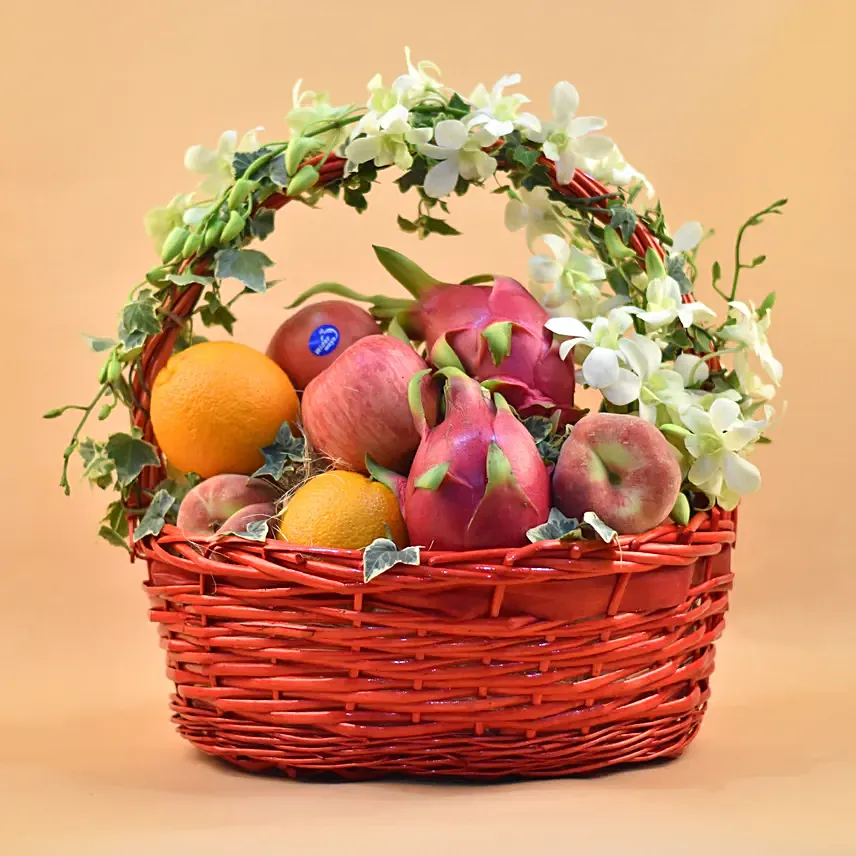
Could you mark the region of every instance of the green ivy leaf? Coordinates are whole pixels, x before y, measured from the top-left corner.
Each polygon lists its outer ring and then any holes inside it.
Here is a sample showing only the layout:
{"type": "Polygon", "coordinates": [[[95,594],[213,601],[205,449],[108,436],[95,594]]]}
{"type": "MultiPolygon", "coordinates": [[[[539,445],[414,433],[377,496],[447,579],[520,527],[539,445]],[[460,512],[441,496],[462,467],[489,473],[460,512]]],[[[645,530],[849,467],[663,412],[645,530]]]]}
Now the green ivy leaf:
{"type": "Polygon", "coordinates": [[[84,464],[83,476],[87,481],[103,490],[113,484],[113,478],[116,468],[114,462],[106,452],[106,443],[93,440],[93,439],[85,436],[79,443],[77,448],[84,464]]]}
{"type": "Polygon", "coordinates": [[[241,538],[252,541],[263,542],[267,540],[268,536],[268,521],[264,520],[258,520],[248,523],[247,528],[241,531],[221,530],[217,532],[217,536],[232,536],[241,538]]]}
{"type": "Polygon", "coordinates": [[[215,280],[209,276],[204,276],[188,272],[189,273],[175,274],[170,273],[166,275],[166,280],[183,287],[193,284],[200,284],[204,286],[210,286],[215,280]]]}
{"type": "Polygon", "coordinates": [[[200,317],[204,325],[208,327],[215,326],[222,326],[231,336],[233,333],[233,327],[236,317],[226,305],[222,303],[217,292],[209,291],[204,294],[205,305],[200,307],[200,317]]]}
{"type": "Polygon", "coordinates": [[[453,236],[461,235],[461,232],[453,227],[445,220],[424,216],[420,220],[424,234],[435,233],[440,235],[453,236]]]}
{"type": "Polygon", "coordinates": [[[250,221],[250,230],[252,235],[263,241],[274,231],[275,221],[275,212],[267,208],[262,208],[254,215],[250,221]]]}
{"type": "Polygon", "coordinates": [[[407,219],[400,215],[397,218],[398,226],[404,231],[408,233],[413,233],[418,232],[420,227],[418,223],[407,219]]]}
{"type": "Polygon", "coordinates": [[[407,191],[415,186],[422,186],[428,171],[428,165],[425,159],[421,157],[416,157],[410,170],[398,178],[395,182],[402,193],[407,191]]]}
{"type": "Polygon", "coordinates": [[[529,148],[524,145],[518,145],[513,151],[512,156],[513,160],[528,169],[535,165],[540,155],[540,150],[529,148]]]}
{"type": "Polygon", "coordinates": [[[118,484],[124,488],[135,480],[146,466],[160,466],[160,460],[154,446],[134,435],[120,432],[112,435],[108,439],[105,449],[106,454],[115,465],[118,484]]]}
{"type": "Polygon", "coordinates": [[[83,335],[84,340],[86,341],[90,349],[94,352],[101,352],[111,350],[118,344],[114,339],[110,338],[92,337],[93,336],[83,335]]]}
{"type": "Polygon", "coordinates": [[[528,417],[523,420],[523,424],[537,443],[548,439],[554,432],[554,424],[549,418],[537,415],[528,417]]]}
{"type": "Polygon", "coordinates": [[[287,186],[289,182],[289,176],[286,167],[284,155],[279,155],[273,159],[266,165],[267,169],[267,174],[271,181],[279,187],[283,188],[287,186]]]}
{"type": "Polygon", "coordinates": [[[666,269],[667,275],[677,282],[680,288],[681,294],[688,294],[692,292],[693,288],[693,283],[687,275],[685,269],[685,262],[682,255],[668,257],[666,269]]]}
{"type": "Polygon", "coordinates": [[[242,282],[248,290],[258,293],[266,292],[264,269],[274,264],[270,258],[260,251],[245,249],[240,250],[232,249],[220,250],[216,255],[215,274],[218,279],[235,278],[242,282]]]}
{"type": "Polygon", "coordinates": [[[399,550],[394,541],[384,538],[378,538],[365,548],[363,555],[363,576],[366,583],[389,570],[397,564],[418,566],[420,562],[420,546],[410,547],[399,550]]]}
{"type": "Polygon", "coordinates": [[[122,310],[119,326],[119,338],[126,351],[143,346],[147,336],[159,333],[161,329],[161,324],[157,314],[158,302],[154,299],[152,289],[142,289],[138,294],[135,300],[127,304],[122,310]]]}
{"type": "Polygon", "coordinates": [[[460,197],[464,196],[467,192],[470,186],[470,184],[467,180],[460,176],[459,177],[453,192],[460,197]]]}
{"type": "Polygon", "coordinates": [[[134,531],[133,539],[135,543],[147,536],[157,536],[162,530],[166,522],[166,516],[172,507],[174,500],[167,490],[159,490],[154,496],[143,517],[134,531]]]}
{"type": "Polygon", "coordinates": [[[627,297],[629,294],[629,284],[622,275],[620,270],[615,267],[610,267],[606,273],[607,279],[615,294],[627,297]]]}
{"type": "Polygon", "coordinates": [[[104,518],[102,519],[98,534],[109,543],[114,546],[120,547],[130,552],[130,548],[128,544],[128,536],[129,528],[125,508],[120,499],[110,503],[104,518]]]}
{"type": "Polygon", "coordinates": [[[578,519],[566,517],[559,509],[553,507],[550,511],[546,522],[527,531],[527,536],[533,544],[542,541],[563,540],[578,540],[580,536],[580,525],[578,519]]]}
{"type": "Polygon", "coordinates": [[[610,222],[610,226],[621,234],[622,239],[625,244],[629,243],[637,227],[638,219],[636,212],[630,208],[621,206],[617,206],[610,209],[612,213],[610,222]]]}
{"type": "MultiPolygon", "coordinates": [[[[543,164],[536,164],[520,182],[521,186],[530,191],[539,186],[551,187],[551,177],[548,168],[543,164]]],[[[520,175],[513,172],[511,174],[512,181],[520,180],[520,175]]]]}
{"type": "Polygon", "coordinates": [[[368,202],[364,193],[356,189],[344,187],[343,197],[345,204],[353,208],[359,213],[364,212],[368,206],[368,202]]]}
{"type": "Polygon", "coordinates": [[[617,539],[617,532],[605,523],[592,511],[584,512],[583,521],[594,531],[595,535],[606,543],[610,543],[617,539]]]}
{"type": "Polygon", "coordinates": [[[304,459],[305,453],[305,440],[301,437],[294,436],[288,423],[284,422],[279,429],[275,441],[261,450],[265,458],[265,463],[252,475],[256,477],[268,475],[277,480],[281,478],[289,462],[301,463],[304,459]]]}

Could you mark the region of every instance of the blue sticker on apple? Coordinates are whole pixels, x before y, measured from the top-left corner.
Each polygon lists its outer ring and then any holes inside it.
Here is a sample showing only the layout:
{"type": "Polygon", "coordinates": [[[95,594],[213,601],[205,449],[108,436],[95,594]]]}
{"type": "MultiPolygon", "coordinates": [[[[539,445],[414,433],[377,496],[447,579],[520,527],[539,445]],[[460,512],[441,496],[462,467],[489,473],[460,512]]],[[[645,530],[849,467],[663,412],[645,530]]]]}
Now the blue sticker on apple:
{"type": "Polygon", "coordinates": [[[311,352],[317,356],[325,356],[332,352],[337,347],[340,340],[340,334],[337,328],[332,325],[323,325],[316,328],[311,334],[309,338],[308,345],[311,352]]]}

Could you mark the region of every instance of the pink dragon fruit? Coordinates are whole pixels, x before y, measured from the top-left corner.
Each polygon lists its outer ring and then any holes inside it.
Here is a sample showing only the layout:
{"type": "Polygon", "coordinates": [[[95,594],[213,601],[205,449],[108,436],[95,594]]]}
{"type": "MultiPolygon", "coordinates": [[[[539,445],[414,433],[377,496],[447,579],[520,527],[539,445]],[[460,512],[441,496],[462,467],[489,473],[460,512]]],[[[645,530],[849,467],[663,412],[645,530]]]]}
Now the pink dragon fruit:
{"type": "Polygon", "coordinates": [[[398,493],[411,542],[434,549],[457,551],[519,546],[527,543],[526,531],[546,520],[550,509],[549,476],[530,434],[515,417],[505,399],[499,393],[489,394],[479,383],[456,368],[446,368],[437,373],[445,376],[445,419],[434,428],[429,427],[421,404],[422,372],[412,378],[410,389],[411,408],[422,438],[407,479],[369,462],[370,473],[398,493]]]}
{"type": "Polygon", "coordinates": [[[411,337],[425,341],[431,363],[437,368],[452,367],[460,369],[502,395],[523,416],[560,414],[560,425],[575,421],[582,415],[573,404],[575,383],[573,367],[561,359],[551,333],[544,327],[549,315],[519,281],[504,277],[494,277],[492,286],[473,283],[447,284],[438,281],[400,254],[386,248],[374,247],[378,258],[390,273],[414,295],[415,299],[391,298],[383,295],[363,296],[339,284],[325,283],[308,290],[292,306],[297,306],[313,294],[328,292],[373,303],[374,316],[397,320],[411,337]]]}

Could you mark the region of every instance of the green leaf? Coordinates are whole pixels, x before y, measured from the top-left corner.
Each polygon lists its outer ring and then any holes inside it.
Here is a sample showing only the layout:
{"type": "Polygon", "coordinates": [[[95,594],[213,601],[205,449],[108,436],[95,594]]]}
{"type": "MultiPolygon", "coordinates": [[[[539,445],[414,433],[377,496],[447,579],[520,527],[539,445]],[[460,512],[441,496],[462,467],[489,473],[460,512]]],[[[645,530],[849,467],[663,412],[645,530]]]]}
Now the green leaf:
{"type": "Polygon", "coordinates": [[[610,226],[604,228],[604,242],[608,253],[611,258],[618,260],[635,257],[635,252],[631,249],[623,244],[616,230],[610,226]]]}
{"type": "Polygon", "coordinates": [[[428,169],[428,165],[425,159],[421,157],[416,157],[410,170],[398,178],[395,183],[398,185],[401,192],[405,192],[414,187],[419,187],[423,185],[428,169]]]}
{"type": "Polygon", "coordinates": [[[612,228],[620,232],[623,242],[627,245],[634,234],[638,221],[637,213],[632,209],[627,207],[617,206],[610,209],[612,213],[610,224],[612,228]]]}
{"type": "Polygon", "coordinates": [[[679,493],[670,514],[670,518],[680,525],[685,526],[688,524],[691,516],[691,507],[687,496],[683,493],[679,493]]]}
{"type": "Polygon", "coordinates": [[[113,338],[102,338],[83,335],[84,340],[86,341],[90,349],[94,352],[101,352],[110,350],[118,344],[113,338]]]}
{"type": "Polygon", "coordinates": [[[515,162],[519,163],[528,169],[534,166],[541,154],[539,150],[530,148],[523,145],[519,145],[513,150],[512,157],[515,162]]]}
{"type": "Polygon", "coordinates": [[[666,269],[658,252],[650,246],[645,254],[645,269],[650,279],[659,279],[666,276],[666,269]]]}
{"type": "Polygon", "coordinates": [[[714,287],[718,284],[722,277],[721,265],[718,261],[713,263],[712,268],[712,283],[714,287]]]}
{"type": "Polygon", "coordinates": [[[622,275],[620,270],[615,267],[610,267],[606,273],[607,279],[615,294],[627,297],[629,294],[629,285],[627,281],[622,275]]]}
{"type": "Polygon", "coordinates": [[[273,159],[266,165],[268,169],[268,175],[273,183],[282,188],[287,186],[289,181],[289,176],[286,167],[284,155],[279,155],[273,159]]]}
{"type": "Polygon", "coordinates": [[[233,327],[236,317],[227,306],[222,303],[217,292],[209,291],[204,294],[205,305],[201,306],[199,311],[200,317],[204,325],[208,327],[215,326],[222,326],[231,336],[233,333],[233,327]]]}
{"type": "Polygon", "coordinates": [[[197,283],[204,285],[211,285],[215,280],[209,276],[203,276],[189,272],[180,274],[167,274],[165,279],[179,286],[186,286],[197,283]]]}
{"type": "Polygon", "coordinates": [[[692,342],[689,336],[683,327],[678,327],[671,332],[668,336],[668,341],[677,347],[682,350],[687,349],[692,347],[692,342]]]}
{"type": "Polygon", "coordinates": [[[434,491],[438,489],[442,483],[450,467],[450,462],[438,464],[431,467],[414,480],[414,486],[417,488],[434,491]]]}
{"type": "Polygon", "coordinates": [[[265,458],[265,463],[252,475],[256,477],[268,475],[277,480],[281,478],[289,462],[303,462],[305,453],[305,440],[301,437],[295,437],[292,433],[290,425],[285,421],[279,429],[275,441],[261,450],[265,458]]]}
{"type": "Polygon", "coordinates": [[[399,550],[397,546],[392,540],[384,538],[378,538],[365,548],[363,555],[363,570],[364,582],[368,582],[399,564],[418,566],[420,562],[420,546],[409,547],[399,550]]]}
{"type": "Polygon", "coordinates": [[[152,289],[142,289],[134,301],[127,304],[122,310],[119,326],[119,338],[125,350],[131,350],[142,346],[148,336],[159,333],[161,329],[161,324],[157,314],[158,302],[154,299],[152,289]]]}
{"type": "Polygon", "coordinates": [[[135,543],[147,536],[157,536],[162,530],[166,522],[166,516],[173,504],[174,498],[165,490],[159,490],[154,496],[143,517],[134,531],[133,539],[135,543]]]}
{"type": "Polygon", "coordinates": [[[368,208],[368,203],[365,194],[358,190],[346,187],[344,187],[343,197],[345,204],[355,209],[359,213],[363,212],[368,208]]]}
{"type": "Polygon", "coordinates": [[[669,256],[666,269],[667,275],[677,282],[680,288],[681,294],[688,294],[692,292],[693,288],[693,283],[687,275],[685,269],[685,263],[682,256],[669,256]]]}
{"type": "Polygon", "coordinates": [[[118,534],[116,531],[106,524],[101,524],[98,531],[98,535],[113,546],[119,547],[129,552],[130,552],[130,548],[127,542],[127,539],[118,534]]]}
{"type": "Polygon", "coordinates": [[[481,335],[486,340],[495,366],[499,366],[507,356],[511,354],[512,340],[512,321],[498,321],[485,327],[481,335]]]}
{"type": "Polygon", "coordinates": [[[258,293],[266,292],[264,269],[274,264],[272,260],[260,251],[245,249],[241,250],[227,249],[219,251],[216,255],[215,275],[218,279],[235,278],[242,282],[248,290],[258,293]]]}
{"type": "Polygon", "coordinates": [[[547,521],[527,531],[527,536],[533,544],[542,541],[563,540],[578,540],[580,536],[580,527],[578,519],[566,517],[558,508],[551,508],[547,521]]]}
{"type": "Polygon", "coordinates": [[[95,441],[91,438],[86,437],[79,442],[77,449],[84,463],[83,477],[92,484],[103,490],[113,484],[113,475],[116,469],[114,461],[110,458],[106,450],[106,443],[95,441]]]}
{"type": "Polygon", "coordinates": [[[774,306],[776,299],[776,292],[771,292],[763,300],[758,309],[758,314],[759,318],[763,318],[774,306]]]}
{"type": "Polygon", "coordinates": [[[252,541],[263,542],[268,539],[268,521],[264,520],[256,520],[248,523],[247,528],[241,531],[225,530],[218,530],[217,536],[232,536],[241,538],[252,541]]]}
{"type": "Polygon", "coordinates": [[[455,91],[449,100],[449,107],[451,110],[469,112],[470,108],[469,104],[455,91]]]}
{"type": "Polygon", "coordinates": [[[470,184],[467,180],[460,176],[459,177],[453,192],[460,197],[464,196],[467,192],[470,186],[470,184]]]}
{"type": "Polygon", "coordinates": [[[537,415],[528,417],[523,420],[523,424],[537,443],[546,440],[554,434],[554,426],[552,420],[546,417],[537,415]]]}
{"type": "Polygon", "coordinates": [[[617,532],[605,523],[592,511],[586,511],[583,516],[583,522],[589,526],[594,531],[595,535],[606,543],[610,543],[617,539],[617,532]]]}
{"type": "Polygon", "coordinates": [[[117,479],[120,486],[125,487],[135,480],[146,466],[160,466],[160,460],[156,451],[152,445],[138,437],[125,433],[117,433],[109,436],[105,449],[106,454],[115,464],[117,479]]]}
{"type": "Polygon", "coordinates": [[[404,231],[408,233],[416,233],[419,229],[419,224],[409,220],[400,215],[397,218],[398,226],[404,231]]]}
{"type": "Polygon", "coordinates": [[[462,233],[453,227],[446,220],[425,216],[420,219],[424,234],[433,233],[448,236],[456,236],[462,233]]]}
{"type": "Polygon", "coordinates": [[[275,221],[275,212],[267,208],[261,208],[257,212],[250,221],[250,230],[252,235],[263,241],[274,231],[275,221]]]}

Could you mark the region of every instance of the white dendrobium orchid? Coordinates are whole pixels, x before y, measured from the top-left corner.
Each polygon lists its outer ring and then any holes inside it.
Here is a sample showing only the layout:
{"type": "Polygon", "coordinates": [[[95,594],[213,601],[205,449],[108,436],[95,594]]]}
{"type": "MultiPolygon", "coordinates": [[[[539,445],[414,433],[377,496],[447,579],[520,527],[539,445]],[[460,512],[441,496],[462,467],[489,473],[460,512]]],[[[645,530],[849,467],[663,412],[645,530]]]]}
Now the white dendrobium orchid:
{"type": "Polygon", "coordinates": [[[616,405],[627,405],[638,398],[641,386],[641,379],[636,373],[621,366],[620,362],[627,362],[621,347],[622,336],[632,325],[632,317],[623,308],[613,308],[607,317],[598,317],[592,323],[590,331],[579,319],[569,317],[549,319],[545,326],[555,334],[572,337],[560,345],[559,355],[565,360],[578,344],[590,350],[583,360],[580,371],[581,378],[590,387],[599,389],[609,402],[616,405]]]}
{"type": "Polygon", "coordinates": [[[483,84],[478,84],[470,97],[470,101],[476,111],[467,119],[467,128],[482,127],[497,138],[510,134],[516,128],[521,128],[538,133],[542,127],[539,119],[532,114],[527,112],[518,114],[521,105],[530,102],[529,98],[521,94],[507,95],[502,94],[505,87],[515,85],[520,82],[520,74],[512,74],[501,77],[489,92],[483,84]]]}
{"type": "Polygon", "coordinates": [[[432,133],[430,128],[416,129],[410,128],[408,110],[402,105],[397,105],[382,115],[375,113],[366,114],[359,124],[359,132],[365,135],[352,140],[346,148],[345,152],[348,162],[345,173],[350,173],[359,165],[371,160],[379,167],[387,166],[394,163],[400,170],[407,171],[414,161],[408,145],[419,145],[429,142],[432,133]]]}
{"type": "Polygon", "coordinates": [[[185,165],[188,170],[205,176],[199,187],[199,191],[209,196],[218,196],[230,186],[234,180],[232,162],[236,152],[248,152],[257,150],[260,146],[256,133],[263,129],[258,127],[249,131],[238,141],[237,132],[233,130],[225,131],[221,136],[215,149],[208,149],[200,145],[190,146],[185,155],[185,165]]]}
{"type": "Polygon", "coordinates": [[[473,132],[460,120],[442,120],[436,125],[434,133],[436,145],[426,143],[419,147],[420,152],[439,162],[430,168],[426,176],[423,187],[427,195],[433,198],[439,198],[449,195],[454,189],[460,176],[469,181],[487,179],[496,171],[497,161],[482,149],[496,142],[496,137],[484,126],[473,132]]]}
{"type": "Polygon", "coordinates": [[[430,74],[440,75],[440,70],[433,62],[426,60],[420,61],[414,67],[409,46],[405,48],[405,55],[408,72],[399,76],[392,85],[392,90],[405,106],[410,107],[425,100],[427,96],[440,92],[444,88],[442,83],[430,74]]]}
{"type": "MultiPolygon", "coordinates": [[[[297,80],[292,93],[293,108],[284,118],[293,135],[300,136],[306,132],[316,130],[326,124],[340,119],[349,111],[350,107],[336,107],[330,104],[328,93],[318,93],[312,90],[300,91],[302,80],[297,80]]],[[[332,129],[317,137],[319,144],[325,148],[335,150],[344,142],[348,135],[347,127],[332,129]]]]}
{"type": "Polygon", "coordinates": [[[619,343],[619,347],[630,367],[641,378],[641,387],[639,395],[639,415],[647,421],[655,425],[661,422],[657,417],[661,414],[660,407],[664,407],[669,419],[673,419],[681,408],[689,405],[691,400],[685,389],[685,380],[678,370],[662,367],[662,353],[658,345],[648,338],[635,333],[628,338],[622,339],[619,343]]]}
{"type": "Polygon", "coordinates": [[[681,353],[674,360],[674,368],[682,378],[684,386],[688,388],[703,384],[709,377],[710,373],[707,361],[693,354],[685,353],[681,353]]]}
{"type": "Polygon", "coordinates": [[[547,187],[537,186],[530,191],[522,187],[515,192],[519,198],[510,198],[505,207],[505,225],[511,232],[526,227],[527,246],[531,249],[539,236],[546,234],[562,235],[562,229],[557,209],[562,207],[548,198],[547,187]]]}
{"type": "Polygon", "coordinates": [[[598,314],[598,307],[602,297],[600,282],[606,279],[606,270],[601,262],[571,245],[562,237],[546,233],[541,239],[551,251],[554,256],[536,255],[529,259],[529,275],[540,293],[541,303],[555,315],[561,309],[572,317],[580,319],[589,319],[598,314]]]}
{"type": "Polygon", "coordinates": [[[775,395],[775,386],[771,384],[765,384],[760,377],[750,370],[748,352],[740,349],[734,356],[734,367],[742,392],[750,399],[771,400],[775,395]]]}
{"type": "Polygon", "coordinates": [[[606,121],[600,117],[575,115],[579,105],[579,96],[575,86],[563,80],[554,86],[551,94],[552,122],[543,123],[541,130],[529,134],[529,138],[542,144],[543,154],[555,164],[557,181],[561,184],[566,184],[572,180],[577,167],[588,161],[597,162],[609,156],[616,147],[610,138],[601,135],[585,136],[606,126],[606,121]]]}
{"type": "Polygon", "coordinates": [[[639,172],[627,163],[617,146],[613,146],[612,150],[602,159],[583,158],[578,167],[597,180],[610,185],[621,187],[630,185],[637,181],[642,183],[646,189],[646,194],[649,199],[654,196],[654,187],[645,175],[639,172]]]}
{"type": "Polygon", "coordinates": [[[707,412],[696,406],[687,407],[681,414],[682,423],[692,433],[683,439],[688,453],[695,459],[689,470],[688,480],[710,496],[716,499],[719,505],[726,510],[733,509],[739,501],[741,495],[753,492],[760,487],[761,479],[757,468],[738,453],[759,437],[766,422],[743,420],[737,403],[727,398],[716,398],[707,412]]]}
{"type": "Polygon", "coordinates": [[[701,242],[704,235],[702,224],[697,221],[688,221],[680,226],[676,231],[672,237],[673,242],[671,248],[669,248],[669,255],[674,256],[694,250],[701,242]]]}
{"type": "Polygon", "coordinates": [[[763,368],[776,385],[780,384],[783,372],[782,364],[774,357],[766,335],[771,322],[771,314],[769,310],[759,319],[753,303],[748,305],[741,301],[733,301],[728,304],[731,308],[729,314],[730,322],[723,327],[721,332],[726,339],[737,342],[752,350],[760,359],[763,368]]]}
{"type": "Polygon", "coordinates": [[[639,316],[650,330],[657,330],[677,319],[685,329],[693,324],[714,319],[716,313],[701,302],[682,303],[679,283],[670,276],[655,277],[649,281],[646,290],[646,309],[636,307],[628,308],[628,311],[639,316]]]}
{"type": "Polygon", "coordinates": [[[144,227],[146,232],[152,239],[156,250],[159,254],[168,235],[175,228],[182,225],[185,212],[191,206],[194,194],[190,193],[176,195],[166,206],[153,208],[144,216],[144,227]]]}

